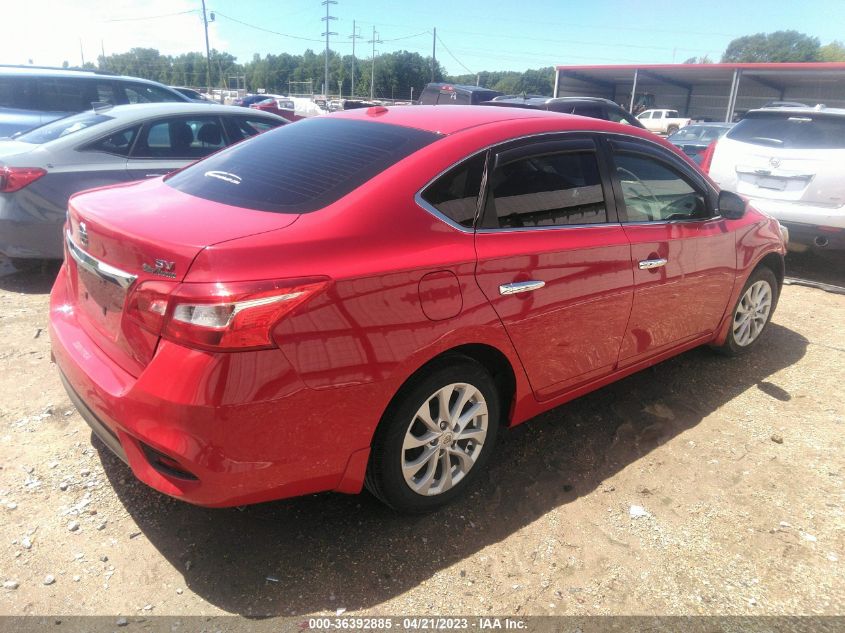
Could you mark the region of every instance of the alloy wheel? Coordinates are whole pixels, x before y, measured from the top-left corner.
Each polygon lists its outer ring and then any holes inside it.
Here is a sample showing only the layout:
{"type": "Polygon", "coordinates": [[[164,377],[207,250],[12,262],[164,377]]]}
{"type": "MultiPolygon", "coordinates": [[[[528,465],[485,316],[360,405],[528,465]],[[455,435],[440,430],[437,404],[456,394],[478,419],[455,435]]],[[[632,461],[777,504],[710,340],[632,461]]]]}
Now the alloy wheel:
{"type": "Polygon", "coordinates": [[[762,331],[766,324],[772,308],[772,290],[770,284],[764,280],[759,280],[747,288],[735,311],[733,322],[733,335],[737,345],[745,347],[754,342],[762,331]]]}
{"type": "Polygon", "coordinates": [[[488,427],[488,409],[484,396],[478,388],[466,383],[452,383],[439,389],[425,400],[411,420],[406,432],[402,448],[402,471],[406,484],[416,493],[427,496],[439,495],[457,485],[473,467],[483,449],[488,427]]]}

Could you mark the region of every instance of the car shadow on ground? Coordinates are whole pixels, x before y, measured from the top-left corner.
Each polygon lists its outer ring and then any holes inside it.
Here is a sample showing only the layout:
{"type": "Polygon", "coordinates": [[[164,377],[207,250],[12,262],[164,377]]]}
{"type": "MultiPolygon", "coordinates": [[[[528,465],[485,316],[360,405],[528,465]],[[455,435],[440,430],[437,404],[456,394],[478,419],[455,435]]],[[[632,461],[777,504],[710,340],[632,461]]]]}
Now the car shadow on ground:
{"type": "Polygon", "coordinates": [[[758,347],[742,358],[723,358],[704,348],[696,349],[553,410],[504,434],[487,476],[469,496],[431,515],[407,517],[395,514],[366,493],[359,496],[327,494],[236,509],[216,510],[200,508],[169,499],[133,480],[125,466],[100,445],[105,470],[124,505],[147,538],[184,577],[191,590],[224,611],[256,617],[372,607],[409,590],[444,569],[505,538],[549,512],[593,491],[606,479],[669,440],[700,423],[703,418],[751,387],[782,401],[791,395],[766,379],[804,357],[808,341],[793,331],[773,323],[758,347]]]}
{"type": "Polygon", "coordinates": [[[3,261],[3,270],[16,271],[0,276],[0,290],[30,294],[45,294],[49,293],[62,262],[50,260],[32,260],[12,266],[7,260],[3,261]]]}

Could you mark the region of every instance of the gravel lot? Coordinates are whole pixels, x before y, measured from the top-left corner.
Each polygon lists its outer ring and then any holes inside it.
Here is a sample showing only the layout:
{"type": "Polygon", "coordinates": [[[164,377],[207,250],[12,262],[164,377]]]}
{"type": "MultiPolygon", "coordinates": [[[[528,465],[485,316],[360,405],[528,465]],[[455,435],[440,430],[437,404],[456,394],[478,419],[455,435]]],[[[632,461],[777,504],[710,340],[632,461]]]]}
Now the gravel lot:
{"type": "MultiPolygon", "coordinates": [[[[843,380],[845,373],[845,296],[799,285],[787,286],[767,337],[752,355],[730,360],[697,349],[548,413],[506,434],[487,479],[467,501],[426,517],[396,517],[369,496],[323,495],[232,510],[206,510],[173,501],[136,482],[124,465],[96,443],[64,393],[50,359],[46,309],[53,267],[0,278],[0,575],[0,614],[216,614],[279,615],[346,612],[376,614],[845,614],[845,476],[843,380]]],[[[845,284],[845,267],[828,262],[816,267],[821,282],[845,284]]],[[[798,269],[805,274],[818,264],[803,258],[798,269]]]]}

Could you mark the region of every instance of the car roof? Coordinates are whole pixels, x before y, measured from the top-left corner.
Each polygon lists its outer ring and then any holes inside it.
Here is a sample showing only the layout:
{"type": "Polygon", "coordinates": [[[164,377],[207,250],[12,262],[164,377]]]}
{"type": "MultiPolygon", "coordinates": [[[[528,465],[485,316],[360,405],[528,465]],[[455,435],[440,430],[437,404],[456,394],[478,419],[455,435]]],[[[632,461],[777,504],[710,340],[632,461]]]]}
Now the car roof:
{"type": "Polygon", "coordinates": [[[25,76],[48,77],[89,78],[98,78],[106,80],[115,80],[130,81],[158,85],[164,85],[159,82],[130,76],[119,75],[104,71],[85,69],[72,69],[26,66],[0,65],[0,76],[25,76]]]}
{"type": "Polygon", "coordinates": [[[745,114],[758,113],[782,113],[794,116],[799,114],[814,115],[822,115],[845,116],[845,108],[809,107],[797,107],[788,106],[784,107],[768,107],[750,110],[745,114]]]}
{"type": "Polygon", "coordinates": [[[483,126],[522,121],[529,123],[532,119],[537,125],[530,126],[536,129],[547,127],[547,132],[566,131],[570,126],[573,131],[592,131],[620,133],[645,137],[649,140],[663,142],[645,129],[628,124],[616,123],[602,119],[585,117],[539,109],[511,107],[490,107],[486,105],[415,105],[411,106],[381,106],[336,112],[325,116],[371,121],[414,128],[448,136],[466,130],[483,126]],[[544,120],[550,125],[541,125],[544,120]]]}
{"type": "Polygon", "coordinates": [[[238,107],[211,103],[183,102],[162,102],[153,103],[118,105],[97,110],[97,112],[121,121],[151,118],[156,116],[206,114],[230,114],[251,115],[257,112],[263,114],[271,114],[257,110],[248,110],[238,107]]]}
{"type": "Polygon", "coordinates": [[[345,110],[327,115],[333,117],[375,121],[388,124],[415,128],[446,135],[476,126],[519,119],[550,118],[554,119],[565,115],[558,113],[541,110],[473,105],[413,105],[409,106],[377,106],[361,109],[345,110]]]}
{"type": "Polygon", "coordinates": [[[425,87],[435,87],[440,89],[449,88],[471,92],[499,92],[493,89],[477,86],[459,84],[444,82],[434,82],[429,84],[425,87]]]}

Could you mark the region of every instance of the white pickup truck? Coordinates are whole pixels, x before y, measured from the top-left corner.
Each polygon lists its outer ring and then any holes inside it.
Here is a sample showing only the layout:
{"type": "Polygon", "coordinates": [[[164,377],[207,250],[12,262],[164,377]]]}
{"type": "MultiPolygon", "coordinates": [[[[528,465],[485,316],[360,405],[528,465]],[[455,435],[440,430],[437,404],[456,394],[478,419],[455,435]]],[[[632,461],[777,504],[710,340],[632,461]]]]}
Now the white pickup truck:
{"type": "Polygon", "coordinates": [[[661,109],[651,109],[643,112],[636,117],[643,125],[647,129],[652,132],[660,134],[669,135],[673,134],[690,123],[692,119],[686,118],[679,118],[677,110],[661,109]]]}

